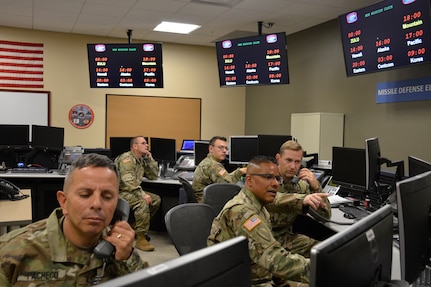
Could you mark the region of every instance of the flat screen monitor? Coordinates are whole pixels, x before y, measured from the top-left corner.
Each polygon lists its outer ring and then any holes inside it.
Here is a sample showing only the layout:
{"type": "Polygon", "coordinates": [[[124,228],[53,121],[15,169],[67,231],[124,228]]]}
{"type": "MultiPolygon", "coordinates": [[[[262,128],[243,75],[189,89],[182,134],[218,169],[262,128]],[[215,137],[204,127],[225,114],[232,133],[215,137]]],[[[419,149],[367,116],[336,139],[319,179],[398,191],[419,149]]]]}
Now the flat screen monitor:
{"type": "Polygon", "coordinates": [[[194,144],[194,159],[195,167],[197,167],[202,160],[206,158],[209,152],[209,141],[195,141],[194,144]]]}
{"type": "Polygon", "coordinates": [[[258,145],[258,135],[252,135],[248,136],[229,136],[229,150],[230,148],[229,157],[229,164],[247,164],[255,156],[259,154],[258,145]]]}
{"type": "Polygon", "coordinates": [[[342,147],[332,147],[332,183],[363,193],[366,189],[366,154],[365,149],[342,147]]]}
{"type": "Polygon", "coordinates": [[[130,146],[130,141],[132,137],[110,137],[110,147],[112,159],[114,159],[118,156],[125,152],[129,151],[131,147],[130,146]]]}
{"type": "Polygon", "coordinates": [[[310,271],[310,287],[346,286],[353,287],[361,287],[376,286],[372,283],[381,282],[389,282],[391,278],[393,237],[393,218],[392,209],[388,204],[380,209],[372,213],[346,229],[328,238],[312,247],[310,259],[311,264],[310,271]]]}
{"type": "Polygon", "coordinates": [[[175,163],[176,161],[176,139],[150,137],[150,147],[151,153],[153,158],[160,163],[175,163]]]}
{"type": "Polygon", "coordinates": [[[163,88],[162,50],[162,43],[120,44],[107,44],[99,43],[97,44],[87,44],[88,59],[90,78],[90,88],[163,88]]]}
{"type": "Polygon", "coordinates": [[[0,124],[0,148],[13,148],[15,149],[28,148],[29,144],[29,125],[20,125],[0,124]]]}
{"type": "Polygon", "coordinates": [[[397,198],[398,221],[399,227],[399,246],[400,256],[401,278],[411,284],[417,279],[426,266],[430,264],[431,248],[431,172],[426,172],[404,180],[397,182],[396,186],[397,198]]]}
{"type": "Polygon", "coordinates": [[[147,268],[106,282],[99,285],[101,287],[115,287],[119,286],[126,287],[158,286],[199,287],[245,287],[251,286],[251,272],[247,238],[240,236],[187,254],[152,267],[147,268]]]}
{"type": "Polygon", "coordinates": [[[375,138],[370,138],[365,140],[366,162],[366,186],[367,190],[372,190],[376,188],[376,183],[380,182],[379,181],[380,171],[380,157],[381,157],[379,141],[377,137],[373,137],[375,138]]]}
{"type": "Polygon", "coordinates": [[[182,143],[181,150],[184,151],[193,151],[194,149],[194,140],[183,140],[182,143]]]}
{"type": "Polygon", "coordinates": [[[347,76],[351,76],[426,63],[431,61],[430,37],[431,31],[430,0],[386,0],[339,16],[339,22],[347,76]]]}
{"type": "Polygon", "coordinates": [[[283,143],[289,140],[293,140],[294,138],[290,135],[281,135],[259,134],[258,137],[258,154],[260,155],[264,155],[268,156],[275,157],[276,154],[279,153],[280,148],[283,143]]]}
{"type": "Polygon", "coordinates": [[[32,137],[31,140],[31,144],[33,148],[37,148],[53,150],[61,151],[64,146],[64,128],[48,126],[32,125],[31,132],[32,137]]]}
{"type": "Polygon", "coordinates": [[[416,157],[412,156],[408,156],[408,167],[409,177],[410,177],[429,171],[431,171],[431,163],[416,157]]]}
{"type": "Polygon", "coordinates": [[[218,66],[220,86],[224,87],[241,86],[272,85],[285,84],[289,84],[288,65],[286,43],[286,34],[283,32],[264,35],[258,35],[246,38],[232,39],[226,39],[222,41],[216,42],[216,53],[218,66]]]}
{"type": "Polygon", "coordinates": [[[94,154],[104,155],[110,158],[112,158],[111,152],[110,149],[102,148],[84,148],[84,150],[83,154],[96,153],[94,154]]]}

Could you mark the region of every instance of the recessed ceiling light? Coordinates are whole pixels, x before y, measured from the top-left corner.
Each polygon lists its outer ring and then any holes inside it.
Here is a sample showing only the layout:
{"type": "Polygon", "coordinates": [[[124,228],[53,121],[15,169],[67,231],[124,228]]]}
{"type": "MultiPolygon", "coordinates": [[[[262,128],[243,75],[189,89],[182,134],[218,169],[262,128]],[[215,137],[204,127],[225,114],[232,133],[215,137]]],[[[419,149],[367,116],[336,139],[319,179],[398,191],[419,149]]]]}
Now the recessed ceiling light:
{"type": "Polygon", "coordinates": [[[177,23],[173,22],[169,22],[163,21],[157,26],[153,29],[154,31],[167,32],[185,34],[187,34],[201,27],[202,26],[191,24],[177,23]]]}

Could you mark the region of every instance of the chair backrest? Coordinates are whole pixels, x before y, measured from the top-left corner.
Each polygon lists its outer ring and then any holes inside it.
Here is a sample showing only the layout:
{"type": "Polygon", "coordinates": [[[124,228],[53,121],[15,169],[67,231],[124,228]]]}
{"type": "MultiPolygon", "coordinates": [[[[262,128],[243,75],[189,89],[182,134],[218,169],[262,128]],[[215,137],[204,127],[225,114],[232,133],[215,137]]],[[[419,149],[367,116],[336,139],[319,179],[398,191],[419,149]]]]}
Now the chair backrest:
{"type": "Polygon", "coordinates": [[[181,183],[185,191],[186,195],[186,202],[189,203],[196,203],[197,201],[195,194],[195,193],[190,182],[186,179],[180,176],[178,176],[178,179],[181,183]]]}
{"type": "Polygon", "coordinates": [[[223,206],[239,192],[241,188],[239,185],[230,183],[214,183],[205,187],[203,191],[203,203],[207,204],[212,207],[217,214],[222,210],[223,206]]]}
{"type": "Polygon", "coordinates": [[[179,255],[182,255],[207,247],[207,239],[210,233],[211,226],[216,214],[210,206],[202,203],[185,203],[172,207],[165,215],[165,223],[167,231],[179,255]]]}

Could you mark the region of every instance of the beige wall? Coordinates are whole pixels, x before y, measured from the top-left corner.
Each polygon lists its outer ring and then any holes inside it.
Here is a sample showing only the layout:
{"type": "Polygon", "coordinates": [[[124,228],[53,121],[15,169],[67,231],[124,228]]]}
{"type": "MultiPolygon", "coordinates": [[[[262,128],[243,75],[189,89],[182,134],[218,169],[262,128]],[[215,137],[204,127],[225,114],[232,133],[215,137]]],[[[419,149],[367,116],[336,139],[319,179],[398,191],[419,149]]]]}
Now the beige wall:
{"type": "MultiPolygon", "coordinates": [[[[87,58],[86,44],[99,42],[112,43],[125,43],[128,39],[119,39],[38,31],[0,27],[0,36],[3,40],[44,43],[44,79],[45,86],[43,90],[51,92],[51,126],[65,127],[65,145],[81,145],[88,148],[105,146],[105,94],[138,95],[168,97],[202,98],[202,110],[201,131],[202,139],[208,139],[214,135],[225,135],[244,134],[245,120],[245,88],[241,87],[233,88],[219,88],[215,48],[197,46],[163,43],[164,89],[89,89],[89,76],[87,58]],[[68,111],[76,104],[86,104],[92,108],[95,115],[93,124],[85,129],[77,129],[68,122],[68,111]]],[[[152,122],[142,122],[142,126],[149,125],[156,125],[158,121],[163,120],[163,110],[160,110],[160,117],[152,122]]],[[[136,114],[136,121],[140,120],[140,116],[136,114]]]]}
{"type": "Polygon", "coordinates": [[[344,146],[364,148],[366,138],[377,136],[380,143],[382,155],[392,160],[404,160],[407,166],[407,156],[411,154],[427,160],[431,161],[430,135],[431,117],[431,101],[424,101],[380,104],[376,104],[376,83],[420,78],[431,77],[431,64],[421,65],[414,68],[405,68],[347,78],[345,73],[340,34],[337,21],[334,20],[313,28],[288,36],[287,40],[290,76],[291,80],[289,85],[270,87],[257,87],[247,88],[246,105],[246,134],[269,133],[290,133],[291,113],[326,112],[345,113],[344,146]]]}

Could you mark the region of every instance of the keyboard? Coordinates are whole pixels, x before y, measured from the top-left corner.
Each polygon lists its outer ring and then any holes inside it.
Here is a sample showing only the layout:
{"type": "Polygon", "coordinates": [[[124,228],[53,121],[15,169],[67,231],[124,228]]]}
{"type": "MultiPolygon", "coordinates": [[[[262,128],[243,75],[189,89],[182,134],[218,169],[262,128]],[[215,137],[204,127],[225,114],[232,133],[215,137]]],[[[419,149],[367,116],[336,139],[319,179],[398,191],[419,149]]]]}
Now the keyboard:
{"type": "Polygon", "coordinates": [[[194,172],[192,171],[180,171],[176,173],[172,176],[172,179],[178,179],[178,176],[180,176],[184,178],[189,181],[192,181],[193,179],[194,172]]]}
{"type": "Polygon", "coordinates": [[[346,214],[350,215],[351,216],[355,219],[361,219],[369,215],[370,213],[370,212],[364,209],[360,208],[356,206],[346,205],[340,205],[339,207],[339,211],[340,210],[346,214]]]}
{"type": "Polygon", "coordinates": [[[18,168],[12,168],[11,171],[10,169],[11,173],[48,173],[48,169],[47,168],[31,167],[16,167],[18,168]]]}
{"type": "Polygon", "coordinates": [[[324,192],[330,195],[334,195],[337,194],[338,190],[339,190],[340,186],[335,186],[328,184],[324,187],[323,192],[324,192]]]}

